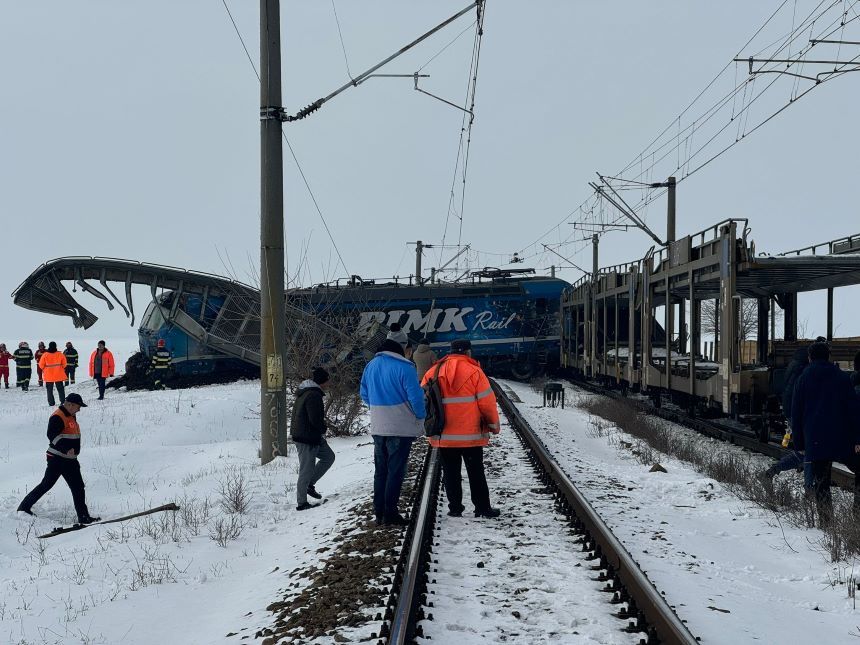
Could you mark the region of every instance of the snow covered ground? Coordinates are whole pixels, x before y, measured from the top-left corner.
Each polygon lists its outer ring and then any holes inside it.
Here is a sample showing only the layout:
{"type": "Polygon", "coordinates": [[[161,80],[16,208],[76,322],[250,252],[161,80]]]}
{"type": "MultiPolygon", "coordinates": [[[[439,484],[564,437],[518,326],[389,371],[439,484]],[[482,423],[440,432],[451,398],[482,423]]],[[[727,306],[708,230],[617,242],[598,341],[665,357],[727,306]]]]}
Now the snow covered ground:
{"type": "Polygon", "coordinates": [[[439,514],[433,558],[438,561],[430,575],[429,596],[435,607],[426,610],[435,617],[421,622],[428,643],[455,643],[459,645],[499,642],[514,643],[518,645],[551,643],[606,644],[638,643],[641,636],[620,631],[627,623],[611,616],[619,608],[608,603],[610,596],[600,591],[603,584],[592,580],[597,575],[570,533],[566,520],[555,508],[553,497],[541,484],[527,458],[527,454],[509,425],[503,420],[501,433],[484,453],[492,503],[503,512],[497,520],[473,518],[464,469],[464,499],[467,509],[462,518],[447,517],[447,501],[442,494],[443,506],[439,514]]]}
{"type": "MultiPolygon", "coordinates": [[[[174,501],[184,509],[121,523],[94,527],[41,541],[34,536],[75,521],[69,490],[62,480],[34,508],[38,516],[35,521],[14,512],[23,495],[41,479],[45,466],[46,424],[51,411],[42,388],[0,390],[0,614],[0,642],[17,643],[199,644],[253,642],[255,632],[273,621],[267,605],[280,598],[290,570],[313,566],[321,556],[316,551],[330,542],[346,509],[370,495],[372,474],[372,448],[368,437],[330,440],[338,461],[317,488],[333,498],[319,509],[301,513],[295,512],[295,461],[292,456],[261,467],[257,456],[259,429],[259,382],[247,382],[178,391],[131,392],[108,390],[105,401],[97,401],[94,382],[81,378],[69,390],[79,392],[90,405],[78,414],[83,433],[81,463],[91,513],[107,518],[174,501]],[[220,489],[240,477],[251,497],[246,512],[239,514],[222,510],[220,489]],[[217,544],[218,530],[228,538],[217,544]]],[[[116,352],[118,366],[133,349],[132,341],[116,352]]]]}
{"type": "MultiPolygon", "coordinates": [[[[668,473],[652,472],[619,447],[618,436],[598,436],[590,430],[589,415],[576,407],[542,409],[540,395],[521,383],[506,382],[524,402],[517,405],[563,467],[652,579],[703,643],[851,643],[860,638],[860,614],[848,594],[845,579],[853,573],[854,566],[831,564],[819,544],[822,535],[817,529],[801,530],[780,524],[774,516],[729,494],[718,482],[698,474],[685,463],[663,457],[660,462],[668,473]]],[[[567,400],[573,402],[581,392],[568,388],[567,400]]],[[[720,443],[714,449],[731,450],[736,448],[720,443]]],[[[761,457],[763,469],[771,461],[761,457]]]]}

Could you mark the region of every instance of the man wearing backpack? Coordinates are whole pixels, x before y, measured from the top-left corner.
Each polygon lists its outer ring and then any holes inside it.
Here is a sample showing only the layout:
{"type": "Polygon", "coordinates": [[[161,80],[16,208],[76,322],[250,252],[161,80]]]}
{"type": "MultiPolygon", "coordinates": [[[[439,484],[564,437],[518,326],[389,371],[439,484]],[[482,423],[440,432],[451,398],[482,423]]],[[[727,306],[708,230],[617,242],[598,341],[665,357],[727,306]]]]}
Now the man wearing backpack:
{"type": "Polygon", "coordinates": [[[477,361],[471,358],[471,342],[465,338],[452,341],[450,354],[439,361],[425,373],[423,384],[427,385],[438,373],[438,386],[441,391],[444,416],[444,427],[440,435],[427,437],[430,445],[439,448],[443,469],[443,481],[449,507],[448,516],[461,517],[465,508],[462,502],[461,462],[465,462],[475,517],[494,518],[500,516],[500,511],[491,507],[488,488],[483,463],[483,448],[489,444],[489,433],[498,434],[500,428],[496,399],[488,380],[477,361]]]}
{"type": "Polygon", "coordinates": [[[374,508],[377,525],[385,524],[399,526],[409,524],[398,512],[398,503],[411,446],[415,438],[423,434],[423,421],[425,417],[424,393],[419,383],[415,366],[405,355],[410,343],[404,332],[395,332],[386,339],[375,356],[366,366],[361,379],[360,394],[363,401],[371,408],[371,432],[374,442],[374,508]]]}

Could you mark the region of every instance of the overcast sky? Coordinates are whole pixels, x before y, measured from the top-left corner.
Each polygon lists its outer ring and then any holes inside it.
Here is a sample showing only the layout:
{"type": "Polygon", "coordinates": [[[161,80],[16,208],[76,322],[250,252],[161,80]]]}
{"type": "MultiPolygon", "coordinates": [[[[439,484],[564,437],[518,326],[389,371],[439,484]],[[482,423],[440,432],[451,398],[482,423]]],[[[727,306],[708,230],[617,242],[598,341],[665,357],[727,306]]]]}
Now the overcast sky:
{"type": "MultiPolygon", "coordinates": [[[[101,255],[167,264],[254,280],[259,252],[259,92],[256,78],[221,1],[84,2],[0,0],[0,210],[4,242],[0,289],[0,341],[130,336],[124,316],[87,297],[80,300],[102,318],[90,332],[75,332],[70,321],[13,307],[9,293],[44,260],[69,255],[101,255]]],[[[589,195],[595,171],[612,175],[637,155],[723,67],[780,3],[775,1],[529,2],[488,1],[461,240],[484,252],[478,262],[497,266],[559,222],[589,195]]],[[[412,79],[375,79],[342,94],[306,120],[284,126],[350,273],[372,277],[410,274],[415,266],[409,241],[442,242],[463,113],[412,90],[412,79]]],[[[678,187],[678,236],[691,233],[727,217],[749,217],[758,250],[779,251],[860,231],[857,202],[860,76],[848,74],[820,87],[678,187]]],[[[292,113],[348,80],[331,1],[282,2],[284,103],[292,113]]],[[[336,0],[349,65],[354,76],[467,4],[464,0],[424,2],[336,0]]],[[[285,147],[285,212],[289,267],[307,283],[346,275],[290,156],[285,147]]],[[[422,87],[457,104],[464,100],[472,41],[469,31],[423,70],[422,87]]],[[[411,74],[470,23],[471,14],[382,71],[411,74]]],[[[601,264],[640,258],[651,244],[646,235],[636,231],[605,236],[601,264]]],[[[256,64],[258,57],[258,2],[227,0],[256,64]]],[[[837,335],[860,334],[858,290],[837,291],[837,335]]],[[[801,297],[801,319],[809,318],[810,333],[824,333],[819,299],[801,297]]],[[[559,259],[525,250],[529,265],[544,273],[559,259]]],[[[648,222],[663,235],[663,201],[647,209],[648,222]]],[[[588,253],[575,244],[558,248],[579,264],[590,265],[588,253]]],[[[567,239],[571,229],[563,226],[543,241],[567,239]]],[[[450,222],[447,241],[456,243],[459,222],[450,222]]],[[[799,0],[798,17],[818,3],[799,0]]],[[[571,282],[581,276],[575,269],[559,273],[571,282]]],[[[790,30],[790,22],[774,26],[774,36],[790,30]]],[[[439,263],[436,254],[426,256],[425,267],[439,263]]]]}

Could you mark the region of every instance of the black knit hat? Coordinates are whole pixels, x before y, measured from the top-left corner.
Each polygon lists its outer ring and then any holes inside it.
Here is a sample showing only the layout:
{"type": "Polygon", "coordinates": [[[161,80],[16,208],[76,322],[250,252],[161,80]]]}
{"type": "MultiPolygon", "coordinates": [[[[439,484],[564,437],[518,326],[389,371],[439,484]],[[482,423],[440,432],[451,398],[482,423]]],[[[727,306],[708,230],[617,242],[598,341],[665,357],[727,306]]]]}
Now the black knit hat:
{"type": "Polygon", "coordinates": [[[330,377],[329,373],[325,369],[321,367],[315,367],[312,372],[312,380],[319,385],[321,385],[329,381],[330,377]]]}
{"type": "Polygon", "coordinates": [[[457,354],[464,354],[472,348],[471,342],[467,339],[457,339],[451,342],[451,352],[457,354]]]}

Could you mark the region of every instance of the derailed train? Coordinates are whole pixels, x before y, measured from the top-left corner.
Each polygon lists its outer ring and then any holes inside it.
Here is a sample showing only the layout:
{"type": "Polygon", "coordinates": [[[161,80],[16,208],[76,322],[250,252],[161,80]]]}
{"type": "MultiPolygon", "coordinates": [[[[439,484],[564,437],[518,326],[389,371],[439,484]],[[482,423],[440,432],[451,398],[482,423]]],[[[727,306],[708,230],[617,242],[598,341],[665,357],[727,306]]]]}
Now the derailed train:
{"type": "MultiPolygon", "coordinates": [[[[414,340],[424,340],[442,354],[454,337],[471,338],[476,356],[491,373],[524,379],[557,369],[623,389],[636,389],[660,401],[663,396],[692,411],[768,420],[781,416],[777,402],[786,368],[795,351],[809,342],[798,337],[797,293],[827,290],[827,335],[835,359],[847,368],[860,342],[833,337],[833,305],[835,288],[860,284],[860,234],[778,255],[757,255],[746,220],[730,219],[671,243],[632,262],[600,269],[571,285],[559,279],[523,275],[523,271],[494,269],[477,272],[466,282],[415,285],[412,280],[377,283],[354,276],[349,280],[286,293],[288,356],[295,357],[294,372],[301,372],[309,355],[330,363],[359,365],[373,354],[388,326],[397,321],[414,340]],[[710,303],[709,350],[703,349],[703,303],[710,303]],[[777,311],[781,311],[782,340],[776,340],[777,311]]],[[[259,374],[259,291],[223,277],[168,267],[105,258],[64,258],[43,264],[13,294],[16,304],[39,311],[72,317],[76,326],[90,327],[97,318],[75,301],[61,281],[70,281],[113,307],[111,299],[91,283],[97,281],[134,321],[131,285],[148,285],[151,297],[138,333],[143,354],[151,354],[162,337],[173,351],[179,374],[202,374],[233,370],[259,374]],[[116,297],[107,282],[124,283],[126,305],[116,297]]]]}
{"type": "Polygon", "coordinates": [[[758,254],[749,236],[748,220],[730,219],[666,245],[659,251],[650,250],[642,259],[600,269],[595,276],[584,276],[562,295],[561,367],[571,373],[624,390],[632,388],[652,396],[656,404],[666,397],[692,413],[712,413],[757,422],[762,440],[767,437],[769,421],[781,422],[778,398],[782,391],[786,368],[796,350],[812,342],[798,337],[798,293],[823,290],[827,292],[826,333],[833,359],[847,370],[860,346],[858,339],[834,339],[834,289],[860,283],[860,234],[778,255],[758,254]],[[703,321],[712,341],[704,343],[703,321]],[[782,327],[782,339],[776,340],[778,321],[782,327]]]}
{"type": "MultiPolygon", "coordinates": [[[[491,372],[524,378],[559,367],[559,309],[561,293],[570,284],[560,279],[525,275],[527,271],[488,269],[474,272],[468,280],[451,283],[416,283],[411,279],[379,283],[354,276],[350,280],[286,291],[288,370],[299,375],[311,360],[341,367],[362,366],[380,344],[385,332],[395,321],[416,341],[424,341],[443,355],[454,338],[470,338],[476,355],[491,372]]],[[[76,327],[89,328],[98,318],[78,303],[62,283],[66,281],[104,301],[111,310],[116,302],[134,322],[132,285],[149,286],[150,297],[138,331],[141,353],[151,356],[159,339],[164,339],[174,355],[174,369],[178,375],[259,374],[260,297],[257,289],[226,278],[175,268],[116,259],[75,257],[52,260],[35,270],[13,294],[15,304],[34,310],[71,317],[76,327]],[[125,304],[115,296],[108,283],[124,285],[125,304]]]]}

